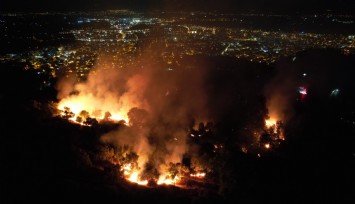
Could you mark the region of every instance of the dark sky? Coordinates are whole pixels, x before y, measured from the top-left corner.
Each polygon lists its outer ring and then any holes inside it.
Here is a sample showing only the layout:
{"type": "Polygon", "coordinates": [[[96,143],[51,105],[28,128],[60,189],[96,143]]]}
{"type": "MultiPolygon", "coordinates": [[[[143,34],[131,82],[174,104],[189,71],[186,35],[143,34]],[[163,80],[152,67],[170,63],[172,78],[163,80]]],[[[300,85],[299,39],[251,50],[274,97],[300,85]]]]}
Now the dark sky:
{"type": "Polygon", "coordinates": [[[156,9],[171,10],[214,10],[237,11],[235,12],[253,10],[264,11],[287,12],[296,12],[294,11],[306,12],[321,11],[327,9],[335,10],[341,13],[349,13],[351,14],[355,12],[355,0],[0,0],[0,9],[3,11],[68,11],[72,10],[76,11],[111,9],[118,9],[123,8],[147,11],[156,9]]]}

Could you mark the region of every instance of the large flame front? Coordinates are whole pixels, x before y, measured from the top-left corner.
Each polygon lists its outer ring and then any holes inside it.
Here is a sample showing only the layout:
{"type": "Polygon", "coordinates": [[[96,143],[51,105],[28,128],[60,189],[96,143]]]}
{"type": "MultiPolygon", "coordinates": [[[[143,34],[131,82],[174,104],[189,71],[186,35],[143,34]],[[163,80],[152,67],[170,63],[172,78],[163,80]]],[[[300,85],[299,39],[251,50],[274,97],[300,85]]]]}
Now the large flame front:
{"type": "Polygon", "coordinates": [[[172,178],[171,176],[167,174],[164,174],[160,176],[157,182],[158,185],[163,185],[161,184],[170,185],[175,185],[178,181],[179,183],[180,177],[176,175],[176,176],[172,178]]]}
{"type": "MultiPolygon", "coordinates": [[[[141,180],[140,176],[142,172],[133,168],[132,165],[133,164],[126,164],[121,167],[121,171],[123,171],[124,178],[133,183],[136,183],[140,185],[148,185],[148,180],[142,179],[141,180]]],[[[181,179],[181,176],[175,175],[174,177],[172,176],[168,173],[164,173],[160,175],[158,180],[155,181],[157,185],[174,185],[178,183],[181,179]]],[[[204,173],[203,177],[205,175],[204,173]]]]}
{"type": "Polygon", "coordinates": [[[107,99],[103,100],[96,98],[92,95],[88,94],[88,95],[79,94],[81,95],[77,95],[69,96],[61,100],[58,105],[58,109],[61,111],[61,115],[65,114],[65,110],[66,106],[72,113],[69,118],[72,121],[83,125],[83,120],[78,120],[78,117],[85,117],[81,119],[85,119],[87,117],[94,118],[98,120],[108,119],[114,120],[115,121],[119,121],[123,120],[127,123],[129,122],[127,114],[130,108],[129,106],[119,107],[112,98],[112,101],[107,99]],[[89,115],[81,115],[81,113],[85,113],[83,111],[87,112],[89,115]]]}
{"type": "Polygon", "coordinates": [[[108,119],[118,121],[123,120],[127,123],[129,123],[127,113],[133,108],[137,108],[148,109],[147,105],[143,96],[147,85],[146,77],[140,74],[129,76],[124,76],[124,73],[114,70],[102,70],[97,67],[96,71],[91,71],[86,81],[79,82],[73,82],[69,79],[64,79],[58,83],[58,98],[60,101],[57,108],[62,111],[66,118],[78,123],[85,124],[83,121],[87,118],[94,118],[99,121],[104,119],[108,119]]]}

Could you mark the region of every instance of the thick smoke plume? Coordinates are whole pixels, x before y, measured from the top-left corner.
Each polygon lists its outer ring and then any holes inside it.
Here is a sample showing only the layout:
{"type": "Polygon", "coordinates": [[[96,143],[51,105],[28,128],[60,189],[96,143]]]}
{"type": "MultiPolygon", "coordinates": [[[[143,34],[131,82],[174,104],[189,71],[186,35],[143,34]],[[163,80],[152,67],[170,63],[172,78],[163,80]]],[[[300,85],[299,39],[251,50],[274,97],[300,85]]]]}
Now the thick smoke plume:
{"type": "Polygon", "coordinates": [[[129,145],[139,155],[138,162],[142,168],[148,164],[153,166],[159,171],[165,164],[172,163],[181,162],[183,154],[188,150],[186,143],[186,139],[189,128],[194,127],[194,118],[200,119],[209,116],[205,105],[206,97],[203,91],[204,78],[202,70],[194,71],[171,71],[157,67],[151,68],[148,63],[145,69],[126,69],[122,70],[114,69],[102,69],[98,68],[91,71],[85,82],[77,83],[72,79],[62,80],[58,85],[59,110],[67,106],[78,116],[83,111],[87,111],[91,117],[103,118],[105,112],[110,112],[111,118],[117,120],[124,119],[129,125],[102,136],[102,142],[111,143],[117,146],[129,145]]]}
{"type": "Polygon", "coordinates": [[[58,96],[58,100],[60,98],[59,109],[63,109],[66,106],[70,108],[76,115],[79,115],[81,111],[87,111],[90,115],[101,119],[107,111],[111,113],[113,119],[120,120],[120,119],[127,120],[127,113],[131,108],[136,107],[147,109],[149,108],[143,96],[148,80],[143,76],[138,74],[130,76],[129,73],[124,74],[118,71],[110,70],[104,70],[96,69],[90,73],[86,82],[82,83],[72,83],[76,81],[71,78],[60,81],[57,87],[59,91],[58,96]]]}

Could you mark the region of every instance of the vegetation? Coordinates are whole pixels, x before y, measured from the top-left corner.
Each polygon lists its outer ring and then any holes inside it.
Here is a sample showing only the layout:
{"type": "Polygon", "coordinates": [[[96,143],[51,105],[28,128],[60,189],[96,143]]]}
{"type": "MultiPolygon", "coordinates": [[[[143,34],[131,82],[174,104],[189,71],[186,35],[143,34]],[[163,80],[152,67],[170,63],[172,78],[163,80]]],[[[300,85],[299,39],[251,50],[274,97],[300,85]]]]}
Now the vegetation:
{"type": "MultiPolygon", "coordinates": [[[[187,143],[200,148],[188,150],[180,163],[169,163],[164,166],[172,175],[203,171],[207,172],[205,183],[199,184],[191,180],[188,189],[182,189],[172,186],[158,186],[154,188],[143,188],[128,182],[122,178],[122,171],[116,171],[124,164],[129,163],[136,167],[139,156],[128,146],[113,146],[101,142],[101,136],[113,130],[128,128],[139,128],[150,122],[146,112],[138,109],[130,111],[132,126],[128,127],[122,123],[100,123],[83,112],[75,119],[92,126],[81,126],[51,115],[49,101],[56,101],[52,91],[40,90],[36,75],[7,65],[1,65],[0,76],[15,81],[19,80],[30,85],[19,88],[9,85],[0,79],[0,88],[1,114],[4,119],[1,124],[1,184],[6,187],[0,189],[5,200],[11,199],[15,202],[27,202],[31,201],[53,203],[78,202],[103,202],[107,203],[128,202],[174,202],[178,203],[201,202],[228,202],[252,203],[271,202],[282,203],[289,202],[302,203],[310,201],[317,202],[337,202],[341,203],[351,200],[353,196],[351,187],[354,182],[354,124],[354,87],[351,66],[355,62],[353,56],[345,57],[331,53],[308,52],[300,54],[301,62],[289,65],[290,60],[281,61],[281,65],[299,68],[311,63],[310,67],[316,67],[309,73],[325,73],[308,82],[311,92],[305,101],[292,100],[291,106],[295,111],[286,121],[277,123],[275,128],[265,129],[264,121],[267,116],[265,99],[262,95],[263,85],[277,73],[275,69],[265,72],[250,67],[234,71],[212,71],[211,82],[205,86],[216,100],[209,100],[211,107],[216,107],[214,122],[200,123],[197,128],[186,127],[187,143]],[[277,149],[259,151],[253,144],[267,144],[278,145],[277,149]],[[334,86],[341,87],[338,96],[331,95],[334,86]],[[256,131],[262,133],[259,140],[250,136],[256,131]],[[249,80],[236,80],[242,72],[249,80]],[[286,141],[280,142],[280,135],[283,129],[286,141]],[[252,81],[253,76],[260,75],[266,78],[252,81]],[[246,143],[247,147],[249,154],[242,150],[246,143]],[[335,62],[322,61],[328,58],[335,62]],[[237,87],[231,90],[225,87],[237,87]],[[338,68],[344,73],[337,73],[338,68]]],[[[151,165],[155,161],[151,161],[145,166],[146,178],[156,177],[158,173],[151,165]]],[[[70,109],[65,109],[63,118],[68,118],[72,115],[70,109]]],[[[110,119],[109,114],[104,115],[110,119]]]]}

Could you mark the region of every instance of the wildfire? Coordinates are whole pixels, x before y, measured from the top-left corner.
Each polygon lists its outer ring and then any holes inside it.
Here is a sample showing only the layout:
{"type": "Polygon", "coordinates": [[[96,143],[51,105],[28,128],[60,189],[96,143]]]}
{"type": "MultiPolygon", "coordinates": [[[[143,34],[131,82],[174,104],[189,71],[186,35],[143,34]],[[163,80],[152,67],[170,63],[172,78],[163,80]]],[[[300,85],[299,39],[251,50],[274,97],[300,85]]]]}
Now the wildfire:
{"type": "Polygon", "coordinates": [[[265,124],[266,128],[272,128],[274,131],[274,133],[277,133],[277,126],[278,120],[273,117],[272,117],[269,119],[265,120],[265,124]]]}
{"type": "Polygon", "coordinates": [[[120,109],[112,104],[105,103],[101,104],[100,101],[90,96],[84,96],[72,96],[61,100],[58,105],[58,108],[61,112],[61,116],[66,117],[71,121],[83,125],[88,125],[85,122],[87,118],[95,119],[99,121],[106,119],[109,119],[115,121],[119,121],[123,120],[128,123],[128,118],[127,113],[129,110],[129,108],[122,108],[120,109]]]}
{"type": "MultiPolygon", "coordinates": [[[[135,170],[132,168],[132,164],[126,164],[121,167],[121,171],[123,171],[124,177],[129,181],[133,183],[136,183],[140,185],[148,185],[148,180],[141,180],[140,177],[141,172],[139,170],[135,170]]],[[[163,173],[165,174],[160,175],[158,180],[156,182],[157,185],[174,185],[178,183],[181,179],[181,177],[177,175],[173,177],[167,173],[163,173]]]]}
{"type": "Polygon", "coordinates": [[[171,176],[167,175],[163,175],[161,176],[160,176],[157,182],[158,185],[163,185],[161,184],[169,185],[173,185],[177,183],[180,179],[180,177],[178,176],[173,177],[175,178],[171,178],[171,176]]]}
{"type": "Polygon", "coordinates": [[[65,118],[77,123],[84,125],[90,125],[90,122],[94,119],[98,122],[102,120],[120,121],[123,120],[127,123],[129,123],[127,113],[133,108],[138,108],[147,109],[147,105],[143,97],[142,98],[146,85],[145,77],[139,75],[135,75],[127,79],[120,78],[119,73],[114,71],[111,72],[101,71],[91,72],[86,81],[73,84],[72,82],[64,80],[58,84],[58,99],[60,99],[57,109],[62,111],[62,115],[65,118]]]}
{"type": "Polygon", "coordinates": [[[121,169],[123,172],[125,176],[129,176],[129,175],[133,173],[131,173],[132,169],[132,165],[131,164],[128,164],[124,165],[121,169]]]}
{"type": "Polygon", "coordinates": [[[132,164],[130,163],[128,164],[126,164],[121,167],[121,171],[123,171],[124,177],[129,181],[133,183],[136,183],[140,185],[147,185],[148,183],[148,181],[146,180],[142,180],[139,178],[140,172],[133,169],[132,164]]]}
{"type": "MultiPolygon", "coordinates": [[[[136,183],[140,185],[148,185],[148,180],[141,180],[139,174],[140,176],[140,172],[136,171],[129,173],[124,172],[125,178],[129,181],[133,183],[136,183]]],[[[161,175],[157,181],[156,182],[157,185],[174,185],[180,181],[180,177],[178,176],[173,177],[175,178],[171,178],[171,176],[164,174],[166,175],[161,175]]]]}
{"type": "Polygon", "coordinates": [[[276,119],[271,118],[266,120],[265,119],[265,124],[267,128],[269,128],[276,125],[277,121],[276,119]]]}
{"type": "Polygon", "coordinates": [[[202,173],[190,174],[191,177],[201,178],[203,178],[207,175],[206,174],[205,172],[200,172],[202,173]]]}
{"type": "Polygon", "coordinates": [[[134,172],[129,176],[128,180],[134,183],[136,183],[140,185],[147,185],[148,183],[148,181],[146,180],[140,180],[139,177],[139,172],[134,172]]]}
{"type": "Polygon", "coordinates": [[[137,166],[133,165],[135,164],[127,163],[129,164],[124,164],[120,169],[123,174],[124,178],[130,182],[138,184],[138,185],[149,186],[150,181],[157,185],[176,185],[182,187],[183,187],[182,183],[182,179],[185,178],[191,177],[192,178],[204,179],[206,175],[206,173],[202,171],[197,172],[195,173],[187,174],[183,174],[179,173],[175,175],[172,175],[172,174],[168,172],[162,172],[158,179],[153,178],[149,179],[142,179],[141,175],[143,174],[142,169],[137,166]]]}

